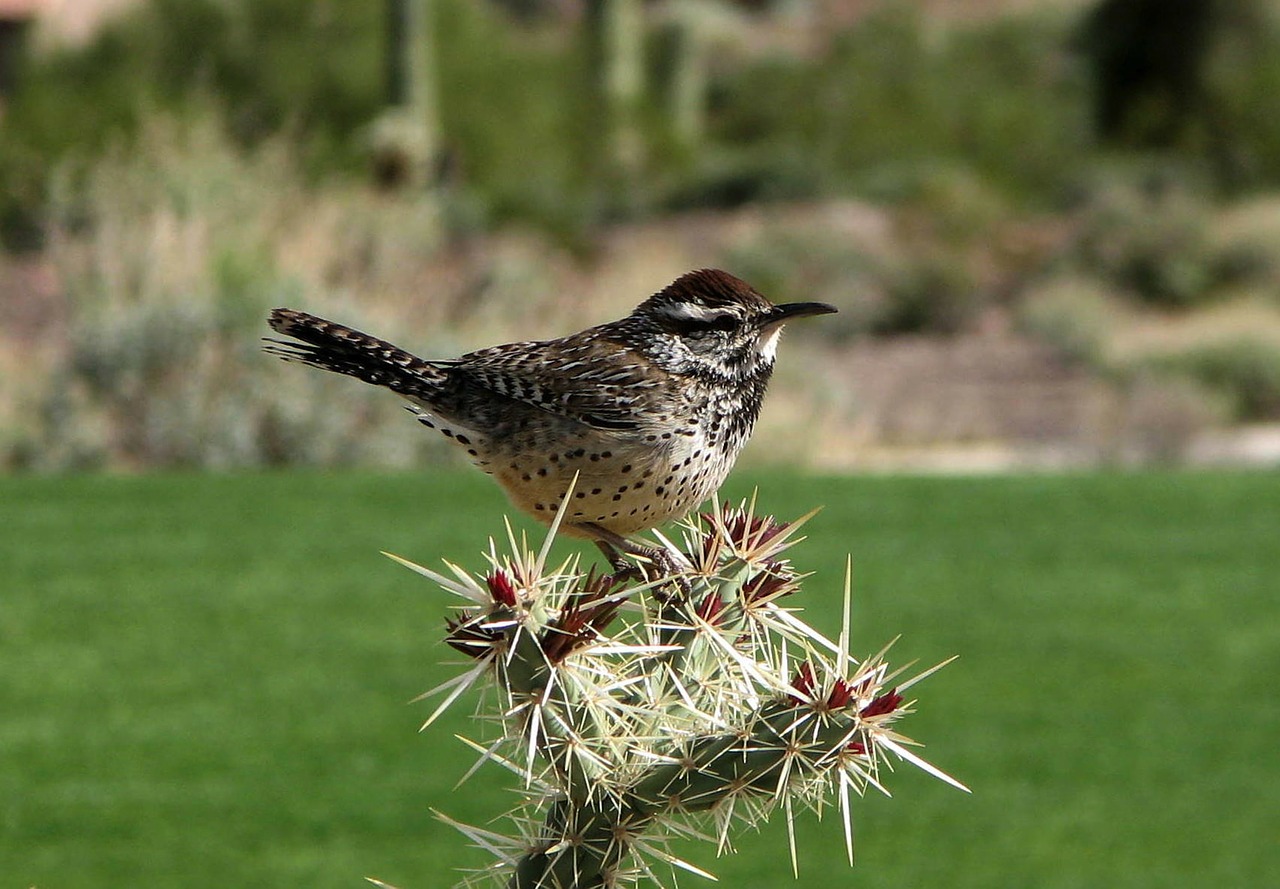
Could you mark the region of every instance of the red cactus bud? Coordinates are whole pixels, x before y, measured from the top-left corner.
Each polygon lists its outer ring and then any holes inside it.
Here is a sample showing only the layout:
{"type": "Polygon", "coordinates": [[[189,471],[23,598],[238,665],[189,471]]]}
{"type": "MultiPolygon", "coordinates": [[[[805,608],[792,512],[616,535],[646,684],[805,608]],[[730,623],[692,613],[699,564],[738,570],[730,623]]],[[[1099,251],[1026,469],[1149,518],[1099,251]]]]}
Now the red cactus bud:
{"type": "Polygon", "coordinates": [[[595,641],[603,630],[611,623],[622,604],[622,599],[603,599],[613,585],[612,579],[605,577],[597,579],[591,576],[578,593],[567,600],[559,615],[550,623],[540,639],[544,653],[550,663],[559,663],[575,651],[595,641]]]}
{"type": "Polygon", "coordinates": [[[794,592],[794,588],[789,588],[792,579],[784,573],[785,569],[782,563],[770,562],[767,570],[754,574],[742,587],[744,598],[748,604],[756,604],[768,601],[776,597],[788,595],[794,592]]]}
{"type": "Polygon", "coordinates": [[[726,604],[718,594],[712,593],[704,597],[697,605],[695,609],[696,614],[712,626],[716,625],[720,616],[724,609],[726,604]]]}
{"type": "Polygon", "coordinates": [[[511,577],[505,570],[497,569],[486,578],[487,586],[495,602],[510,607],[514,607],[516,603],[516,589],[511,577]]]}
{"type": "Polygon", "coordinates": [[[847,706],[853,698],[851,687],[842,679],[837,678],[827,699],[827,707],[833,710],[838,710],[847,706]]]}
{"type": "Polygon", "coordinates": [[[779,523],[771,516],[752,516],[745,512],[725,507],[722,518],[729,539],[741,543],[749,542],[756,547],[766,543],[790,527],[790,523],[779,523]]]}
{"type": "Polygon", "coordinates": [[[799,703],[808,703],[814,696],[816,683],[812,667],[807,661],[800,665],[796,676],[792,681],[791,685],[801,695],[791,695],[791,699],[799,703]]]}
{"type": "Polygon", "coordinates": [[[896,693],[896,688],[892,688],[887,692],[883,693],[874,699],[860,711],[860,716],[867,718],[878,716],[893,712],[899,708],[904,700],[902,696],[896,693]]]}
{"type": "Polygon", "coordinates": [[[502,631],[482,626],[477,620],[477,616],[471,612],[463,611],[455,618],[446,618],[446,643],[458,651],[470,657],[479,658],[485,656],[502,637],[502,631]]]}

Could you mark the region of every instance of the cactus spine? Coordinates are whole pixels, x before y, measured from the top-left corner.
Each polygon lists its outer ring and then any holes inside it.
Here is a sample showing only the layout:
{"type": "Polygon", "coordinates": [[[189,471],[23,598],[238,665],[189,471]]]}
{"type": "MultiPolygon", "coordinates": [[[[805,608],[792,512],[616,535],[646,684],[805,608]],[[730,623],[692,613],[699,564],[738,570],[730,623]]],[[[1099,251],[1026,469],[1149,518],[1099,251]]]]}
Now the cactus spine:
{"type": "Polygon", "coordinates": [[[781,805],[790,824],[796,808],[820,811],[834,799],[844,819],[847,854],[852,862],[851,797],[871,786],[883,790],[879,769],[888,753],[911,762],[964,790],[962,785],[911,753],[892,725],[912,707],[902,693],[933,669],[904,681],[884,663],[884,652],[860,661],[848,656],[848,582],[844,630],[835,642],[805,624],[783,602],[799,590],[801,578],[783,555],[808,517],[787,524],[754,514],[754,504],[715,509],[684,526],[683,546],[662,542],[687,568],[677,576],[634,579],[583,572],[575,557],[548,571],[549,538],[538,554],[517,543],[508,526],[511,554],[499,556],[491,542],[488,573],[475,576],[449,564],[451,577],[392,556],[469,602],[447,625],[446,642],[475,661],[465,673],[433,691],[448,694],[428,724],[468,687],[487,683],[498,690],[500,733],[472,747],[520,774],[526,802],[512,815],[516,828],[510,837],[450,822],[497,856],[494,864],[464,882],[522,889],[578,889],[632,885],[643,877],[659,883],[653,867],[660,863],[700,871],[667,851],[668,838],[700,835],[709,821],[721,852],[730,848],[735,827],[757,823],[781,805]]]}

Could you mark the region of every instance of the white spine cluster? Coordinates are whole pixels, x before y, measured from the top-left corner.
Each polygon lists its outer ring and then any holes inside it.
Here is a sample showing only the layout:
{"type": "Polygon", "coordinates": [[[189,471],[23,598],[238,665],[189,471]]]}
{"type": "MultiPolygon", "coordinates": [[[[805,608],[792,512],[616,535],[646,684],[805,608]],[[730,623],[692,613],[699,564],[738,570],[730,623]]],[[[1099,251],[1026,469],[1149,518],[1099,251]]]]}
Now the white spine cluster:
{"type": "Polygon", "coordinates": [[[885,650],[859,661],[849,654],[849,581],[846,573],[844,623],[838,640],[830,640],[802,621],[783,601],[799,590],[801,579],[783,555],[808,517],[784,524],[755,514],[754,503],[716,509],[685,524],[682,545],[661,541],[684,572],[640,582],[583,572],[575,556],[553,570],[546,566],[552,532],[536,554],[507,530],[510,552],[500,555],[490,543],[488,574],[473,575],[450,563],[445,574],[393,557],[468,602],[447,625],[446,641],[471,659],[467,670],[426,695],[445,696],[428,724],[471,687],[488,684],[498,694],[482,695],[482,715],[499,728],[494,738],[467,742],[487,761],[518,774],[525,799],[513,814],[509,836],[445,820],[495,856],[492,866],[468,875],[463,884],[533,889],[628,886],[678,868],[704,873],[667,851],[671,837],[705,837],[727,852],[739,827],[753,826],[780,807],[785,813],[795,867],[794,813],[836,806],[843,821],[847,857],[853,862],[852,799],[872,787],[883,791],[883,765],[902,759],[963,790],[963,785],[917,756],[894,725],[914,707],[904,693],[939,666],[907,678],[884,661],[885,650]]]}

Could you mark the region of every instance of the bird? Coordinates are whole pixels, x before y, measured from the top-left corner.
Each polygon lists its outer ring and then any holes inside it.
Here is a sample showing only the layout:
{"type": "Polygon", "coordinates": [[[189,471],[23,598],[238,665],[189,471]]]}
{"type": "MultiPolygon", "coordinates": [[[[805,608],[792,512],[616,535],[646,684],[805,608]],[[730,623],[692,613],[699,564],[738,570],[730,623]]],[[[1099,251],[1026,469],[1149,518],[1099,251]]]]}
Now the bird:
{"type": "Polygon", "coordinates": [[[628,316],[555,339],[498,344],[450,359],[424,359],[388,342],[330,320],[287,308],[274,309],[267,320],[272,330],[290,340],[265,338],[267,352],[283,359],[350,376],[398,394],[421,423],[463,449],[473,463],[496,480],[517,508],[549,526],[565,502],[560,533],[592,540],[619,571],[630,556],[670,568],[663,550],[635,541],[632,536],[682,518],[718,491],[754,428],[773,369],[782,326],[798,318],[835,313],[837,308],[821,302],[773,303],[741,279],[720,269],[700,269],[683,275],[639,304],[628,316]]]}

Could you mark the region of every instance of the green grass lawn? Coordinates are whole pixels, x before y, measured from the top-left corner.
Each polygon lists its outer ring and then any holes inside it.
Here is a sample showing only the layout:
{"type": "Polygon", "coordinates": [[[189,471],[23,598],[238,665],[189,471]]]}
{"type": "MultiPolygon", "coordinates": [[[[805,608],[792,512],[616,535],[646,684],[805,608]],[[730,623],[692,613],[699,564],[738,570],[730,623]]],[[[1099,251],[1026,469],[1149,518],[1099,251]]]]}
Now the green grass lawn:
{"type": "MultiPolygon", "coordinates": [[[[463,709],[419,736],[428,705],[405,702],[447,676],[448,650],[437,643],[446,596],[378,554],[384,548],[431,565],[442,555],[479,569],[486,535],[501,532],[505,502],[489,481],[471,473],[0,479],[0,888],[101,889],[108,887],[356,887],[369,874],[411,889],[448,886],[457,868],[486,860],[431,816],[431,807],[479,824],[511,804],[505,772],[484,771],[456,793],[450,789],[473,759],[452,734],[469,730],[463,709]]],[[[738,855],[716,861],[710,848],[684,851],[733,887],[1261,887],[1280,874],[1280,482],[1278,474],[1153,474],[974,479],[823,478],[740,473],[728,489],[736,497],[759,483],[761,505],[787,518],[825,504],[792,557],[811,577],[802,600],[815,624],[836,632],[844,554],[854,555],[856,648],[868,653],[900,633],[895,660],[961,658],[916,689],[921,709],[900,727],[928,745],[924,755],[974,788],[967,796],[903,765],[890,779],[895,798],[868,797],[858,810],[858,866],[846,868],[837,818],[800,820],[801,882],[792,881],[781,822],[741,841],[738,855]]]]}

